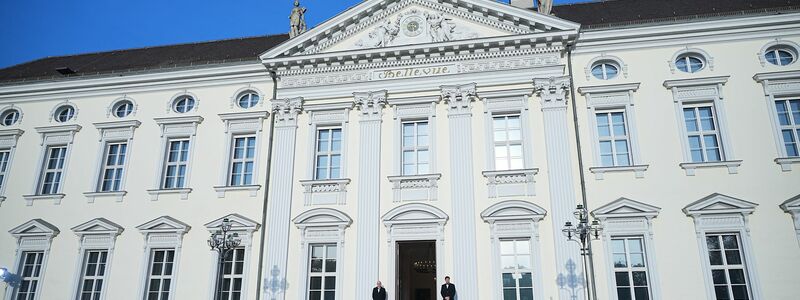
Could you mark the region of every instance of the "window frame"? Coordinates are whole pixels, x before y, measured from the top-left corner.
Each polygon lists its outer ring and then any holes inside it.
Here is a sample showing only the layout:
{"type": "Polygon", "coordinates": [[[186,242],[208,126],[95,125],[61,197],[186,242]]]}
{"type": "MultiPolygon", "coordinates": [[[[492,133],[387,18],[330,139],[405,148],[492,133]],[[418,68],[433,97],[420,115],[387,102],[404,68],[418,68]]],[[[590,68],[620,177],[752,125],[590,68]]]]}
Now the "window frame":
{"type": "Polygon", "coordinates": [[[394,112],[393,117],[393,129],[395,145],[393,148],[394,155],[396,159],[393,167],[395,176],[403,177],[412,176],[430,175],[437,174],[436,160],[436,120],[435,115],[437,102],[423,99],[420,101],[416,101],[409,103],[400,102],[402,103],[392,102],[394,112]],[[411,122],[428,122],[428,144],[427,149],[429,153],[428,172],[424,174],[420,173],[413,175],[405,175],[403,171],[403,152],[404,148],[403,141],[403,124],[411,122]]]}
{"type": "Polygon", "coordinates": [[[315,128],[314,135],[314,154],[313,165],[314,171],[312,179],[317,181],[330,180],[337,180],[346,178],[342,175],[343,163],[344,132],[342,126],[319,126],[315,128]],[[318,147],[320,143],[320,134],[326,131],[329,133],[330,137],[327,142],[329,148],[321,151],[318,147]],[[318,164],[321,157],[327,157],[328,164],[323,169],[325,170],[326,174],[325,178],[319,178],[319,168],[318,164]],[[338,164],[339,173],[335,179],[332,175],[333,170],[338,168],[334,167],[332,157],[339,155],[339,166],[338,164]],[[333,150],[334,138],[334,133],[338,130],[340,138],[339,142],[340,146],[338,151],[333,150]]]}
{"type": "Polygon", "coordinates": [[[690,163],[711,163],[727,161],[726,150],[722,143],[721,138],[719,119],[719,115],[713,102],[699,102],[685,103],[682,107],[684,127],[688,121],[686,118],[686,111],[691,109],[694,116],[694,123],[698,130],[691,131],[686,127],[686,134],[684,137],[687,143],[690,154],[690,163]],[[704,139],[708,136],[713,136],[718,145],[717,149],[719,160],[713,160],[709,159],[707,153],[711,148],[707,147],[704,139]],[[702,118],[699,111],[703,108],[707,108],[711,111],[712,123],[714,129],[710,130],[705,130],[702,126],[702,118]],[[691,148],[690,141],[692,137],[699,137],[700,141],[701,161],[695,161],[691,153],[697,149],[691,148]]]}
{"type": "Polygon", "coordinates": [[[21,120],[23,115],[22,110],[14,106],[10,106],[0,111],[0,124],[4,127],[10,127],[19,124],[21,120]],[[16,116],[10,124],[6,124],[6,119],[12,115],[16,116]]]}
{"type": "Polygon", "coordinates": [[[697,74],[706,70],[714,71],[715,65],[715,61],[714,57],[707,52],[701,49],[697,48],[684,48],[675,52],[672,57],[668,62],[670,70],[673,74],[680,71],[680,74],[697,74]],[[696,70],[692,71],[685,71],[678,69],[677,65],[678,59],[688,59],[688,57],[695,57],[699,59],[702,63],[702,67],[696,70]]]}
{"type": "MultiPolygon", "coordinates": [[[[519,274],[530,273],[531,275],[531,296],[533,296],[534,283],[533,276],[542,274],[534,274],[533,265],[533,246],[530,238],[520,237],[522,238],[503,238],[499,239],[500,247],[500,259],[502,263],[503,257],[513,256],[515,263],[521,255],[526,255],[528,256],[531,267],[526,269],[517,268],[509,269],[501,265],[501,271],[500,275],[502,279],[505,274],[519,274]],[[512,242],[514,249],[514,253],[510,255],[502,252],[504,242],[512,242]],[[523,241],[528,244],[528,253],[519,253],[517,247],[517,243],[523,241]],[[508,272],[513,271],[515,272],[508,272]]],[[[520,284],[521,278],[514,278],[515,284],[514,289],[516,296],[514,300],[520,300],[521,290],[529,287],[521,287],[520,284]]],[[[505,299],[505,291],[509,289],[508,287],[502,286],[502,291],[503,299],[505,299]]]]}
{"type": "Polygon", "coordinates": [[[64,102],[55,107],[52,114],[51,119],[58,123],[62,124],[67,123],[76,119],[78,112],[77,107],[73,104],[64,102]],[[61,119],[63,112],[67,112],[66,119],[61,119]]]}
{"type": "Polygon", "coordinates": [[[651,287],[652,283],[649,272],[648,254],[645,244],[644,236],[614,236],[610,238],[612,245],[612,257],[620,253],[616,252],[613,252],[613,242],[622,239],[625,253],[622,253],[626,258],[626,267],[617,267],[614,260],[611,261],[614,277],[614,289],[618,295],[620,287],[616,280],[616,273],[625,272],[628,278],[629,285],[625,287],[631,295],[631,299],[640,300],[648,300],[652,299],[652,291],[651,287]],[[635,289],[643,286],[636,286],[633,281],[633,272],[644,272],[646,276],[646,287],[648,294],[648,299],[636,299],[635,289]],[[644,267],[635,267],[631,266],[631,253],[629,249],[629,241],[636,239],[639,243],[642,250],[641,254],[643,258],[644,267]]]}
{"type": "Polygon", "coordinates": [[[774,103],[782,102],[790,105],[787,105],[787,111],[789,114],[790,125],[782,125],[780,122],[780,117],[778,116],[777,107],[775,107],[774,112],[776,116],[778,131],[780,132],[779,137],[783,145],[783,156],[789,158],[800,158],[800,118],[796,119],[791,108],[791,102],[796,101],[800,102],[800,95],[793,97],[778,97],[774,99],[774,103]],[[794,139],[793,144],[798,155],[790,156],[786,148],[786,142],[783,135],[783,131],[790,130],[794,139]]]}
{"type": "Polygon", "coordinates": [[[240,279],[242,283],[238,291],[240,300],[243,299],[241,296],[247,288],[244,284],[245,275],[244,259],[250,255],[244,247],[237,247],[226,253],[230,256],[230,265],[231,263],[230,273],[225,272],[227,268],[226,266],[229,262],[227,255],[223,260],[222,269],[217,268],[217,272],[222,273],[217,275],[223,284],[222,291],[219,287],[215,288],[215,295],[220,292],[220,295],[227,293],[229,295],[223,299],[233,299],[232,294],[238,292],[234,290],[236,279],[240,279]],[[241,274],[236,274],[236,266],[240,261],[242,264],[241,274]],[[226,279],[230,280],[229,284],[225,284],[226,279]],[[224,288],[229,288],[229,290],[225,292],[224,288]]]}
{"type": "Polygon", "coordinates": [[[16,151],[18,139],[24,134],[24,131],[17,129],[10,129],[6,130],[0,130],[0,151],[8,152],[8,153],[4,169],[0,170],[3,175],[0,179],[0,206],[6,199],[5,193],[9,180],[10,176],[8,176],[11,172],[11,167],[13,166],[14,156],[16,151]]]}
{"type": "Polygon", "coordinates": [[[293,223],[301,231],[301,253],[305,254],[299,265],[298,279],[297,290],[301,300],[309,300],[310,274],[310,262],[312,247],[314,245],[335,245],[336,249],[336,286],[334,291],[336,299],[341,299],[343,286],[342,274],[348,274],[344,271],[347,266],[344,262],[345,244],[344,236],[347,228],[352,224],[353,220],[346,214],[338,210],[327,208],[316,208],[304,212],[293,219],[293,223]],[[322,218],[330,221],[321,223],[314,221],[322,218]]]}
{"type": "Polygon", "coordinates": [[[26,199],[28,206],[32,205],[35,200],[53,200],[56,205],[60,204],[65,195],[61,192],[64,185],[64,176],[62,175],[62,180],[57,194],[41,194],[41,184],[44,180],[45,165],[48,161],[49,155],[49,149],[52,147],[66,147],[64,166],[62,169],[62,174],[68,174],[72,146],[75,134],[81,130],[81,125],[61,125],[59,126],[37,127],[36,130],[41,134],[42,138],[41,149],[38,162],[38,167],[35,180],[33,182],[31,194],[22,196],[26,199]]]}
{"type": "Polygon", "coordinates": [[[600,157],[600,165],[603,167],[629,167],[634,165],[629,124],[626,110],[623,108],[605,108],[607,109],[597,110],[594,113],[596,121],[598,116],[603,115],[608,121],[610,135],[606,137],[600,135],[600,124],[596,122],[594,128],[598,137],[597,140],[600,157]],[[612,151],[612,164],[609,166],[604,164],[602,160],[603,154],[601,145],[605,142],[610,142],[612,151]],[[618,113],[622,115],[625,134],[617,136],[614,130],[613,115],[618,113]],[[624,141],[628,150],[626,154],[628,162],[627,164],[621,164],[618,160],[619,153],[617,150],[616,143],[620,141],[624,141]]]}
{"type": "MultiPolygon", "coordinates": [[[[248,284],[250,277],[253,253],[253,233],[259,229],[261,225],[252,220],[237,214],[231,214],[206,224],[205,226],[209,233],[215,233],[220,227],[224,219],[228,219],[232,225],[230,233],[237,233],[241,240],[240,247],[245,249],[244,264],[241,299],[248,299],[249,286],[248,284]]],[[[213,299],[217,288],[217,272],[219,272],[219,252],[214,251],[210,261],[211,266],[211,272],[209,272],[208,293],[210,299],[213,299]]]]}
{"type": "Polygon", "coordinates": [[[50,196],[60,194],[63,188],[63,184],[66,171],[69,149],[68,145],[62,144],[58,145],[48,145],[45,150],[45,158],[40,168],[39,180],[37,184],[36,195],[41,196],[50,196]],[[53,175],[59,180],[53,180],[47,192],[44,191],[46,185],[47,175],[52,173],[57,175],[53,175]],[[54,160],[54,149],[63,149],[58,153],[58,157],[55,158],[57,166],[54,168],[49,168],[50,162],[54,160]]]}
{"type": "Polygon", "coordinates": [[[260,93],[257,92],[252,90],[249,90],[244,92],[238,93],[238,96],[236,98],[236,104],[239,108],[244,109],[251,109],[261,104],[263,100],[260,93]],[[248,106],[242,106],[242,98],[245,98],[243,97],[248,97],[248,101],[246,102],[250,105],[248,106]],[[256,102],[253,102],[253,96],[259,97],[254,101],[256,102]]]}
{"type": "Polygon", "coordinates": [[[142,123],[134,120],[131,121],[117,121],[111,122],[95,123],[95,127],[99,130],[100,139],[94,175],[94,180],[91,191],[83,194],[87,197],[88,203],[93,203],[97,198],[104,197],[115,197],[117,202],[121,202],[127,193],[125,186],[132,151],[134,132],[142,123]],[[124,161],[122,165],[115,165],[123,170],[120,179],[120,188],[116,191],[103,191],[102,186],[104,178],[104,174],[107,167],[108,152],[109,146],[115,144],[126,144],[126,152],[124,161]]]}
{"type": "Polygon", "coordinates": [[[176,137],[168,140],[167,142],[167,146],[164,150],[165,154],[164,155],[163,168],[161,172],[159,188],[163,190],[175,190],[187,188],[188,184],[187,180],[189,172],[188,171],[190,161],[191,161],[190,157],[193,147],[191,138],[182,138],[176,137]],[[177,145],[176,161],[170,161],[170,157],[174,151],[173,150],[173,145],[177,145]],[[175,173],[174,177],[169,175],[169,171],[171,167],[174,167],[175,173]],[[183,175],[180,175],[180,170],[182,166],[184,169],[183,175]],[[173,178],[172,184],[169,184],[169,178],[173,178]],[[183,158],[185,151],[185,159],[183,158]]]}
{"type": "Polygon", "coordinates": [[[247,186],[255,184],[255,173],[257,173],[255,161],[256,161],[256,153],[258,150],[258,137],[254,134],[243,134],[241,135],[236,135],[232,137],[231,146],[232,149],[228,158],[229,160],[229,164],[227,172],[228,182],[227,186],[247,186]],[[239,183],[234,183],[234,167],[237,163],[241,163],[243,167],[241,174],[241,179],[239,183]],[[243,149],[244,155],[242,158],[236,158],[236,150],[237,148],[236,143],[239,139],[243,139],[245,144],[243,149]],[[250,182],[245,182],[247,174],[246,167],[248,163],[252,164],[250,175],[250,182]],[[249,141],[252,141],[253,152],[252,157],[248,157],[248,153],[250,146],[249,141]]]}
{"type": "Polygon", "coordinates": [[[106,275],[108,272],[108,261],[109,251],[106,249],[88,249],[84,251],[81,265],[77,292],[76,299],[83,299],[83,294],[84,296],[87,281],[92,281],[92,289],[90,292],[90,299],[95,300],[103,299],[102,296],[106,290],[106,275]],[[90,264],[94,264],[95,266],[95,275],[87,275],[90,264]],[[98,253],[97,262],[91,263],[90,260],[92,253],[98,253]],[[102,275],[97,275],[100,271],[101,264],[102,266],[102,275]],[[105,263],[100,261],[105,258],[105,263]],[[97,290],[98,283],[99,281],[99,290],[97,290]]]}
{"type": "Polygon", "coordinates": [[[306,273],[308,278],[307,281],[307,285],[305,288],[305,299],[311,299],[311,293],[314,292],[311,288],[311,279],[315,277],[321,277],[320,284],[320,289],[317,291],[320,292],[320,299],[326,299],[325,294],[328,292],[333,292],[335,299],[338,292],[338,281],[341,280],[338,270],[340,265],[339,256],[340,258],[338,247],[336,243],[315,243],[308,246],[307,262],[308,262],[306,273]],[[313,257],[313,250],[317,247],[322,247],[323,254],[322,258],[323,272],[311,272],[313,257]],[[325,280],[331,277],[333,277],[336,283],[333,289],[334,290],[326,289],[325,280]],[[331,272],[327,272],[327,261],[332,259],[335,261],[336,267],[336,271],[331,272]],[[328,250],[331,248],[335,249],[336,253],[335,257],[333,258],[328,257],[328,250]]]}
{"type": "Polygon", "coordinates": [[[147,300],[149,284],[151,277],[150,266],[151,256],[155,250],[175,250],[172,276],[173,280],[168,291],[169,295],[175,295],[180,266],[182,245],[183,236],[192,228],[190,226],[180,221],[168,216],[162,216],[136,227],[144,237],[145,244],[144,251],[147,255],[143,255],[140,264],[139,286],[137,296],[141,299],[147,300]]]}
{"type": "MultiPolygon", "coordinates": [[[[713,276],[714,271],[724,271],[726,282],[723,286],[725,286],[729,299],[733,299],[733,284],[730,279],[730,270],[735,269],[739,269],[742,271],[745,281],[744,285],[747,291],[748,299],[753,299],[753,294],[750,285],[747,267],[742,247],[741,238],[738,232],[733,232],[729,233],[725,232],[707,232],[705,235],[707,241],[709,237],[715,237],[720,246],[720,252],[723,263],[720,265],[709,264],[709,268],[713,276]],[[733,236],[736,238],[737,246],[736,250],[731,250],[725,247],[723,239],[724,236],[733,236]],[[741,263],[738,265],[730,265],[728,262],[728,251],[738,251],[741,263]]],[[[712,287],[714,290],[716,300],[716,289],[721,284],[715,283],[712,278],[712,287]]],[[[707,256],[710,262],[711,251],[716,251],[716,249],[709,249],[706,244],[707,256]]]]}
{"type": "Polygon", "coordinates": [[[172,288],[176,281],[176,263],[175,259],[177,256],[177,250],[173,248],[154,248],[149,250],[148,257],[147,278],[145,282],[144,294],[144,299],[149,299],[150,294],[154,291],[150,291],[153,280],[157,280],[159,284],[159,288],[156,292],[158,300],[168,300],[173,293],[172,288]],[[161,266],[160,274],[156,275],[152,273],[157,262],[155,261],[157,252],[163,252],[164,260],[158,262],[161,266]],[[165,275],[165,269],[167,264],[172,264],[170,275],[165,275]],[[170,282],[168,290],[163,289],[166,279],[170,282]],[[168,261],[168,252],[172,252],[172,261],[168,261]],[[167,297],[163,298],[165,292],[167,297]]]}
{"type": "Polygon", "coordinates": [[[759,52],[757,53],[757,57],[762,67],[775,68],[782,68],[793,65],[800,59],[800,45],[792,41],[786,40],[777,39],[763,45],[759,52]],[[781,50],[789,52],[793,56],[793,61],[787,65],[774,64],[768,61],[766,57],[767,53],[776,51],[781,50]]]}
{"type": "Polygon", "coordinates": [[[82,292],[85,267],[87,265],[86,260],[89,257],[87,253],[94,251],[105,251],[107,254],[104,272],[103,276],[94,276],[103,282],[98,299],[106,299],[107,285],[110,275],[110,270],[113,261],[116,238],[125,230],[121,226],[103,218],[97,218],[71,228],[78,237],[80,245],[78,251],[74,269],[72,294],[79,299],[82,292]]]}
{"type": "Polygon", "coordinates": [[[613,254],[612,240],[618,238],[641,238],[649,287],[649,295],[652,300],[662,300],[659,271],[656,263],[655,235],[653,225],[653,219],[658,217],[662,208],[626,198],[620,198],[594,210],[590,213],[603,224],[602,240],[604,256],[604,261],[608,264],[605,268],[608,286],[615,286],[608,289],[608,300],[618,300],[613,254]]]}
{"type": "Polygon", "coordinates": [[[303,108],[309,113],[308,148],[307,156],[309,163],[307,169],[307,177],[311,181],[333,181],[344,180],[348,178],[348,148],[347,142],[349,138],[349,115],[352,105],[351,101],[340,106],[307,106],[303,108]],[[341,147],[339,152],[341,156],[340,165],[340,175],[338,179],[317,179],[316,174],[317,148],[317,140],[318,130],[338,128],[341,130],[341,147]]]}
{"type": "Polygon", "coordinates": [[[603,60],[594,63],[591,67],[590,71],[593,77],[600,80],[609,80],[617,78],[621,72],[620,67],[618,64],[610,60],[603,60]],[[616,73],[612,76],[609,76],[608,69],[608,65],[616,69],[616,73]],[[596,75],[594,71],[597,67],[601,68],[601,73],[599,78],[597,74],[596,75]]]}
{"type": "Polygon", "coordinates": [[[492,114],[491,118],[492,124],[492,150],[494,158],[494,162],[493,166],[495,171],[509,171],[526,169],[525,146],[523,130],[524,125],[522,122],[522,117],[521,113],[511,112],[497,112],[492,114]],[[513,128],[509,127],[508,123],[511,118],[516,118],[519,122],[521,128],[517,128],[520,132],[520,138],[516,140],[511,139],[509,134],[513,128]],[[508,168],[499,169],[497,165],[498,159],[497,147],[503,147],[506,157],[508,168]],[[519,146],[521,151],[522,158],[521,156],[522,165],[518,167],[513,166],[514,156],[513,158],[511,148],[514,146],[519,146]],[[502,119],[506,124],[504,130],[500,130],[495,126],[498,119],[502,119]],[[498,131],[505,133],[507,139],[499,141],[495,138],[498,131]]]}
{"type": "MultiPolygon", "coordinates": [[[[9,231],[16,240],[17,247],[15,253],[13,269],[20,275],[26,252],[43,252],[41,267],[39,274],[39,284],[37,284],[34,300],[40,299],[43,284],[47,274],[46,270],[48,265],[49,256],[51,249],[52,241],[60,232],[58,228],[43,220],[39,219],[33,219],[14,228],[9,231]]],[[[5,299],[17,299],[16,295],[18,291],[18,287],[14,287],[5,289],[5,299]]]]}
{"type": "Polygon", "coordinates": [[[112,108],[113,115],[117,118],[125,118],[130,116],[134,113],[135,109],[135,105],[132,101],[125,99],[126,100],[121,100],[114,104],[112,108]],[[124,107],[128,107],[127,108],[124,112],[126,113],[122,116],[118,113],[120,113],[120,109],[124,107]]]}
{"type": "Polygon", "coordinates": [[[401,149],[401,176],[414,176],[431,174],[431,137],[430,132],[431,126],[428,120],[422,119],[408,119],[400,121],[401,131],[400,141],[401,149]],[[428,152],[427,172],[420,172],[420,164],[419,154],[422,150],[428,152]],[[413,130],[411,137],[414,141],[413,146],[405,146],[405,130],[407,124],[412,124],[413,130]],[[425,124],[427,132],[426,136],[428,141],[426,145],[419,145],[419,128],[421,124],[425,124]],[[414,154],[414,162],[410,164],[406,162],[405,155],[409,151],[414,154]],[[415,171],[411,174],[407,174],[405,168],[408,165],[413,166],[415,171]]]}
{"type": "Polygon", "coordinates": [[[769,117],[775,142],[777,157],[775,161],[781,168],[782,172],[787,172],[792,171],[792,165],[800,162],[800,157],[790,157],[787,152],[784,143],[781,131],[781,127],[778,117],[775,105],[776,101],[792,99],[800,99],[800,88],[797,88],[793,83],[800,79],[800,72],[795,71],[793,72],[780,72],[762,73],[756,74],[753,78],[756,82],[761,83],[764,89],[767,108],[769,112],[769,117]]]}
{"type": "Polygon", "coordinates": [[[261,158],[262,140],[267,137],[263,137],[263,124],[269,114],[267,111],[247,111],[249,112],[225,113],[219,115],[225,126],[224,140],[229,142],[223,146],[224,159],[221,162],[220,168],[221,170],[218,180],[218,184],[214,188],[217,193],[218,198],[224,198],[227,192],[232,191],[249,191],[249,197],[256,197],[261,187],[259,183],[261,158]],[[234,144],[236,139],[243,137],[255,137],[255,143],[252,180],[251,184],[235,186],[231,185],[231,174],[234,158],[234,144]]]}
{"type": "Polygon", "coordinates": [[[197,127],[203,122],[203,118],[198,116],[155,118],[156,122],[160,125],[162,133],[161,136],[161,143],[159,160],[156,161],[156,175],[153,180],[153,189],[148,190],[152,201],[157,201],[161,194],[179,194],[181,200],[188,200],[188,194],[192,191],[191,184],[192,167],[193,167],[194,148],[196,148],[196,139],[197,127]],[[172,141],[182,140],[188,141],[189,146],[186,163],[186,174],[184,180],[185,185],[181,188],[164,189],[168,162],[169,149],[172,141]]]}

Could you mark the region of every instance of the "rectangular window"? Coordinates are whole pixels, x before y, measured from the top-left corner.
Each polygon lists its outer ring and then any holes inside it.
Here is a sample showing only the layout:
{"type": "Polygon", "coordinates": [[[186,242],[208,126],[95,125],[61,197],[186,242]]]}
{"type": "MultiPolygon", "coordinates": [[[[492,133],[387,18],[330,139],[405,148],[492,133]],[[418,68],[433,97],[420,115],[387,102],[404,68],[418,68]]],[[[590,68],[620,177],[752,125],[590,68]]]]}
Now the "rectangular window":
{"type": "Polygon", "coordinates": [[[336,285],[337,255],[337,246],[334,244],[325,244],[323,245],[311,245],[310,262],[308,294],[308,300],[335,300],[336,285]]]}
{"type": "Polygon", "coordinates": [[[625,112],[622,110],[609,111],[599,112],[595,114],[596,120],[601,164],[605,167],[620,166],[630,166],[632,161],[631,156],[629,137],[625,112]]]}
{"type": "Polygon", "coordinates": [[[509,239],[500,241],[500,247],[502,280],[503,300],[514,300],[533,299],[533,284],[531,258],[531,248],[529,239],[509,239]]]}
{"type": "Polygon", "coordinates": [[[101,174],[102,176],[100,184],[100,192],[117,192],[121,190],[122,178],[124,174],[124,168],[126,160],[127,148],[127,143],[109,143],[106,147],[104,159],[101,174]]]}
{"type": "Polygon", "coordinates": [[[189,157],[190,140],[186,139],[178,139],[176,140],[170,140],[168,144],[166,164],[163,175],[162,186],[163,189],[177,189],[184,188],[187,172],[189,157]]]}
{"type": "Polygon", "coordinates": [[[729,299],[740,300],[745,300],[750,299],[750,294],[747,279],[746,270],[741,250],[740,240],[738,234],[706,234],[706,240],[715,294],[717,300],[729,299]]]}
{"type": "Polygon", "coordinates": [[[234,300],[240,300],[243,288],[244,270],[244,266],[245,248],[237,248],[227,253],[223,262],[220,277],[221,280],[218,292],[220,296],[219,299],[234,300]]]}
{"type": "Polygon", "coordinates": [[[497,115],[493,117],[493,134],[494,146],[495,170],[507,170],[524,169],[524,164],[522,142],[522,133],[520,115],[497,115]]]}
{"type": "Polygon", "coordinates": [[[315,162],[315,180],[340,179],[341,175],[341,158],[342,136],[342,128],[323,128],[317,130],[315,162]]]}
{"type": "Polygon", "coordinates": [[[108,252],[107,250],[90,250],[86,252],[82,269],[81,282],[78,292],[80,300],[97,300],[101,299],[101,295],[104,284],[104,279],[105,275],[108,252]]]}
{"type": "Polygon", "coordinates": [[[49,146],[46,152],[47,155],[43,166],[39,191],[41,195],[59,194],[65,164],[67,148],[66,146],[49,146]]]}
{"type": "Polygon", "coordinates": [[[612,244],[614,270],[617,293],[618,300],[649,300],[650,298],[645,250],[642,237],[634,237],[632,238],[615,238],[611,240],[612,244]]]}
{"type": "Polygon", "coordinates": [[[780,129],[780,131],[786,152],[788,157],[796,157],[800,156],[800,99],[796,99],[792,100],[777,100],[775,103],[780,129]]]}
{"type": "Polygon", "coordinates": [[[229,181],[229,186],[239,186],[252,185],[255,161],[256,136],[242,136],[240,137],[234,137],[232,146],[229,181]]]}
{"type": "Polygon", "coordinates": [[[153,249],[151,255],[149,265],[149,269],[147,285],[147,300],[166,300],[170,299],[170,289],[174,280],[173,270],[175,258],[175,249],[153,249]]]}
{"type": "Polygon", "coordinates": [[[429,126],[427,121],[410,121],[402,123],[402,175],[418,175],[430,173],[430,153],[429,126]]]}
{"type": "Polygon", "coordinates": [[[684,106],[683,111],[692,162],[714,162],[723,160],[723,152],[721,147],[719,130],[716,122],[714,106],[710,104],[700,104],[698,105],[684,106]]]}
{"type": "Polygon", "coordinates": [[[27,251],[22,253],[22,255],[18,273],[20,277],[20,282],[14,300],[32,300],[37,299],[36,294],[40,279],[41,279],[41,272],[44,255],[44,251],[27,251]]]}
{"type": "Polygon", "coordinates": [[[8,165],[10,157],[10,150],[8,149],[3,149],[1,150],[0,151],[0,191],[2,191],[8,168],[8,165]]]}

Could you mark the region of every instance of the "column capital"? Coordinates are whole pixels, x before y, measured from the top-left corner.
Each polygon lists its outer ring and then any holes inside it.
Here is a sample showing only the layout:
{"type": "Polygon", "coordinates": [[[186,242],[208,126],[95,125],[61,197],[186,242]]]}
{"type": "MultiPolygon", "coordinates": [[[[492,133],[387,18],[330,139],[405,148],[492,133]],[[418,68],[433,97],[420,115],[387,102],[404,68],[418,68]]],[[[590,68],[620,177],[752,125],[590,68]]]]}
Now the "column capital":
{"type": "Polygon", "coordinates": [[[361,115],[362,121],[380,120],[383,113],[383,109],[387,104],[387,90],[379,90],[381,91],[359,92],[354,92],[354,103],[356,108],[361,111],[361,115]]]}
{"type": "Polygon", "coordinates": [[[470,84],[458,85],[449,85],[441,86],[441,93],[443,101],[448,104],[448,110],[449,116],[470,114],[473,100],[477,96],[476,89],[476,83],[468,83],[470,84]]]}
{"type": "Polygon", "coordinates": [[[567,106],[566,97],[568,93],[570,85],[570,80],[569,76],[558,76],[560,77],[538,78],[533,78],[535,92],[541,99],[542,109],[559,108],[563,108],[567,106]]]}
{"type": "Polygon", "coordinates": [[[276,125],[280,127],[285,126],[296,126],[298,114],[302,111],[304,99],[301,97],[297,97],[293,98],[277,99],[270,101],[272,102],[273,118],[275,119],[276,125]]]}

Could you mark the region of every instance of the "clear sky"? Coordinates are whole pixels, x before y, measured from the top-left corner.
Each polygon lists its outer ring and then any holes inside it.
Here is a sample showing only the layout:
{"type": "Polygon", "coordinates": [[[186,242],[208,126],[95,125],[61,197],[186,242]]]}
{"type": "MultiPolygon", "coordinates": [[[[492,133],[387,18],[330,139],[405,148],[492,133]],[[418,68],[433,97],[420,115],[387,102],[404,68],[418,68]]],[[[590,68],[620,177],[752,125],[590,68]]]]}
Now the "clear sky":
{"type": "MultiPolygon", "coordinates": [[[[0,68],[6,67],[44,57],[192,42],[282,33],[288,32],[288,16],[294,0],[0,0],[0,68]]],[[[309,25],[313,26],[357,4],[362,0],[301,0],[302,5],[309,9],[306,18],[309,25]]],[[[555,0],[556,3],[582,2],[587,0],[555,0]]]]}

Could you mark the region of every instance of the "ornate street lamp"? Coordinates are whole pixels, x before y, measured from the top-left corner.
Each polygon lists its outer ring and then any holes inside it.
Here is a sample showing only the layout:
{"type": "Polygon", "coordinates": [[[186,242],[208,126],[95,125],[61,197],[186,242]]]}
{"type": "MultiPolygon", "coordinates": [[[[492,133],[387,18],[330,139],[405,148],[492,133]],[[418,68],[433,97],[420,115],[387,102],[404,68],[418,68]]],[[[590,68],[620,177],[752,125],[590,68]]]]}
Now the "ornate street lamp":
{"type": "Polygon", "coordinates": [[[592,289],[587,289],[587,300],[596,299],[595,281],[592,261],[591,240],[598,240],[603,228],[596,219],[589,223],[589,214],[586,208],[582,205],[577,205],[574,215],[578,222],[577,226],[570,222],[566,222],[562,231],[569,241],[575,241],[579,243],[584,267],[584,274],[587,281],[592,289]]]}
{"type": "Polygon", "coordinates": [[[208,244],[212,251],[218,251],[217,285],[215,295],[215,299],[217,300],[221,299],[220,294],[222,290],[222,276],[225,259],[231,251],[232,251],[240,245],[241,241],[237,233],[229,233],[232,227],[232,223],[228,218],[224,218],[219,229],[212,233],[208,240],[208,244]]]}

